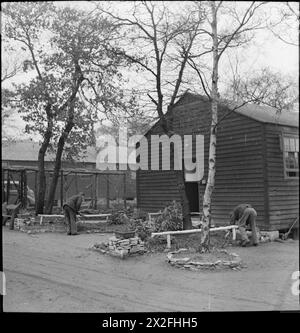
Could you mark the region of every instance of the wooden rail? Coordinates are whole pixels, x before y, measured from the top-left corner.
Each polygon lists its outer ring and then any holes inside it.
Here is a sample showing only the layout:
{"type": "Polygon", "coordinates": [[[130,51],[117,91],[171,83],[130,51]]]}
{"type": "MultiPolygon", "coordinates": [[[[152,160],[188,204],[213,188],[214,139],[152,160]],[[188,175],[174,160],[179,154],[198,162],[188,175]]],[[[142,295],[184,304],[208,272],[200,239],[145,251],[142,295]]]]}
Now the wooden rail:
{"type": "MultiPolygon", "coordinates": [[[[38,214],[38,215],[40,218],[40,224],[44,223],[43,222],[43,218],[46,217],[59,217],[63,218],[64,216],[65,215],[57,214],[49,214],[51,215],[43,214],[38,214]]],[[[85,216],[88,217],[100,217],[98,218],[105,217],[106,219],[106,223],[111,215],[112,214],[89,214],[85,216]]],[[[80,215],[75,215],[78,217],[83,217],[80,215]]],[[[90,221],[95,223],[96,221],[92,221],[90,221]]],[[[87,220],[86,220],[84,221],[89,221],[87,220]]],[[[97,219],[97,223],[98,221],[97,219]]]]}
{"type": "MultiPolygon", "coordinates": [[[[152,233],[151,236],[152,237],[159,235],[166,235],[167,237],[167,248],[171,248],[171,235],[182,234],[197,233],[201,232],[201,229],[191,229],[189,230],[169,231],[152,233]]],[[[232,230],[233,235],[232,236],[234,241],[236,238],[236,229],[239,227],[236,225],[230,225],[230,226],[210,228],[210,232],[213,231],[228,230],[232,230]]]]}

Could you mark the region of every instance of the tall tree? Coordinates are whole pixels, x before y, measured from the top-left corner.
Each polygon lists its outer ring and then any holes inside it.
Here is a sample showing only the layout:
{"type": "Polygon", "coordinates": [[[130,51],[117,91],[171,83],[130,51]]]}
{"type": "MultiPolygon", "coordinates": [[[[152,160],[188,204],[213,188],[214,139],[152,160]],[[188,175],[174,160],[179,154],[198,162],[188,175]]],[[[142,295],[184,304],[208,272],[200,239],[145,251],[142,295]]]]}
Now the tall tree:
{"type": "MultiPolygon", "coordinates": [[[[196,71],[200,79],[203,88],[211,104],[211,114],[210,137],[208,167],[208,177],[203,198],[203,216],[201,238],[201,245],[200,247],[202,251],[209,251],[209,230],[211,219],[211,208],[212,196],[215,184],[216,166],[217,132],[217,128],[221,120],[218,117],[218,106],[220,102],[219,85],[219,65],[222,56],[227,49],[239,46],[249,42],[253,37],[253,33],[257,30],[263,28],[263,17],[259,18],[256,14],[263,3],[252,2],[249,4],[241,4],[238,9],[236,3],[228,3],[220,1],[209,1],[207,4],[207,27],[205,28],[207,45],[206,50],[211,59],[212,64],[211,69],[211,84],[207,85],[200,67],[193,57],[189,57],[189,63],[196,71]]],[[[195,2],[196,9],[199,5],[199,2],[195,2]]]]}
{"type": "MultiPolygon", "coordinates": [[[[204,19],[202,10],[191,12],[186,4],[179,7],[176,14],[170,6],[163,2],[139,1],[133,3],[129,10],[129,15],[120,15],[116,13],[102,5],[98,5],[98,10],[114,20],[115,23],[123,28],[124,32],[124,42],[126,45],[126,52],[116,50],[116,53],[126,57],[132,64],[138,66],[147,77],[147,83],[151,83],[151,87],[147,88],[143,87],[144,95],[146,95],[154,106],[158,116],[162,130],[168,135],[174,135],[171,122],[165,115],[166,106],[172,107],[174,104],[185,83],[184,76],[187,65],[188,56],[193,53],[197,38],[203,33],[201,29],[201,24],[204,19]]],[[[178,184],[182,199],[184,229],[188,229],[192,228],[189,208],[189,204],[185,188],[184,169],[182,172],[178,172],[178,184]]],[[[177,2],[175,6],[179,6],[177,2]]]]}
{"type": "Polygon", "coordinates": [[[276,13],[276,19],[272,22],[269,23],[269,29],[273,35],[286,44],[295,46],[299,46],[299,3],[290,1],[286,2],[280,2],[277,6],[273,6],[274,14],[276,13]]]}
{"type": "Polygon", "coordinates": [[[251,103],[261,105],[266,105],[276,109],[280,112],[283,110],[290,111],[295,110],[299,101],[298,86],[294,79],[290,76],[279,72],[275,72],[268,68],[264,67],[258,71],[252,72],[245,75],[241,75],[237,72],[234,74],[228,87],[224,94],[227,99],[238,103],[242,103],[246,101],[251,101],[251,103]]]}
{"type": "Polygon", "coordinates": [[[93,15],[93,11],[88,12],[67,7],[60,8],[48,2],[33,3],[9,3],[4,7],[6,35],[18,42],[29,54],[29,58],[24,63],[24,70],[35,71],[36,76],[27,83],[16,85],[16,90],[19,97],[19,106],[24,114],[23,119],[28,123],[25,130],[29,133],[33,132],[41,134],[42,140],[38,160],[38,187],[36,213],[43,213],[46,189],[44,160],[46,152],[49,147],[55,152],[55,157],[53,175],[49,189],[46,206],[46,212],[50,213],[52,209],[55,190],[57,185],[63,152],[70,156],[78,153],[94,140],[93,133],[93,128],[99,112],[118,107],[119,76],[117,68],[122,61],[120,57],[112,57],[108,45],[114,41],[116,29],[107,19],[93,15]]]}
{"type": "MultiPolygon", "coordinates": [[[[40,70],[36,57],[36,51],[34,48],[34,43],[38,42],[42,28],[46,29],[48,27],[49,23],[50,14],[53,9],[52,3],[45,2],[40,4],[32,3],[20,3],[18,4],[8,3],[3,6],[3,10],[5,23],[5,33],[7,37],[21,43],[22,50],[28,49],[31,55],[33,64],[37,73],[38,77],[35,85],[39,88],[39,93],[45,102],[45,104],[40,105],[46,115],[46,125],[43,134],[43,140],[39,151],[38,160],[38,166],[39,170],[38,175],[38,192],[36,196],[38,200],[36,205],[37,213],[42,213],[43,209],[45,194],[45,188],[46,184],[44,166],[44,159],[51,137],[53,126],[51,107],[52,102],[51,98],[47,92],[45,80],[40,70]]],[[[24,65],[24,69],[27,70],[27,61],[24,65]]]]}

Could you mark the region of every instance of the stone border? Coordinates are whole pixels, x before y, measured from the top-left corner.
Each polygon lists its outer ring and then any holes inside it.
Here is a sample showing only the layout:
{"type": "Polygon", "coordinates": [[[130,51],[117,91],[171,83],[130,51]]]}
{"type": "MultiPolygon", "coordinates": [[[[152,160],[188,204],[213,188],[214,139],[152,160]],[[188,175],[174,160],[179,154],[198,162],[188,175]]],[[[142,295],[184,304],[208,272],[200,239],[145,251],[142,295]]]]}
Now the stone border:
{"type": "Polygon", "coordinates": [[[238,254],[232,253],[227,252],[229,251],[223,250],[216,250],[219,252],[223,253],[235,258],[232,260],[218,260],[214,262],[194,261],[190,257],[180,258],[175,258],[174,255],[184,252],[188,251],[188,249],[179,249],[178,251],[168,252],[167,256],[167,260],[171,265],[179,268],[192,270],[197,271],[203,269],[230,268],[236,270],[242,268],[242,262],[238,254]]]}
{"type": "Polygon", "coordinates": [[[145,249],[141,250],[142,249],[138,250],[129,251],[125,249],[117,249],[117,248],[113,250],[109,248],[109,242],[101,242],[103,243],[95,244],[89,249],[102,253],[103,254],[107,254],[113,256],[120,257],[118,258],[124,259],[129,256],[138,255],[142,255],[146,253],[146,251],[145,249]]]}

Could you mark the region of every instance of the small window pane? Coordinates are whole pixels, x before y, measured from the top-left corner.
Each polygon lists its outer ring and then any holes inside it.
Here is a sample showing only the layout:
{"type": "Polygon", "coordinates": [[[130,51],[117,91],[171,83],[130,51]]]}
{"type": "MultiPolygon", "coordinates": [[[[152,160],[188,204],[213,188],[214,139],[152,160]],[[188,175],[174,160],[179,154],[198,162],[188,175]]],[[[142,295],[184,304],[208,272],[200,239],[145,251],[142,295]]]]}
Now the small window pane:
{"type": "Polygon", "coordinates": [[[299,152],[298,154],[299,148],[299,139],[295,137],[284,137],[284,163],[285,173],[286,177],[290,178],[294,178],[299,176],[299,152]]]}
{"type": "Polygon", "coordinates": [[[286,152],[289,151],[289,138],[286,138],[285,136],[284,141],[284,149],[286,152]]]}
{"type": "Polygon", "coordinates": [[[290,138],[289,142],[290,140],[289,146],[290,144],[289,151],[291,152],[295,152],[296,151],[295,146],[295,139],[294,138],[290,138]]]}

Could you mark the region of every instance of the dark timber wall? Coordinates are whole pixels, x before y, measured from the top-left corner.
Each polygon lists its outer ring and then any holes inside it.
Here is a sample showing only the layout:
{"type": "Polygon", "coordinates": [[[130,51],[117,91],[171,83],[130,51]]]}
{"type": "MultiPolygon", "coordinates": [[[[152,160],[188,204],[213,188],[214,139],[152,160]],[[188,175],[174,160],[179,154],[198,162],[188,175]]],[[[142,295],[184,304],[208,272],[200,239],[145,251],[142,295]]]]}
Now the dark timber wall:
{"type": "MultiPolygon", "coordinates": [[[[230,211],[239,203],[251,203],[258,213],[257,223],[259,227],[265,230],[284,228],[298,213],[298,179],[284,180],[283,154],[280,148],[279,133],[283,130],[297,133],[298,129],[288,128],[283,129],[281,126],[269,125],[232,111],[218,126],[217,138],[216,177],[212,201],[212,223],[218,225],[228,224],[230,211]]],[[[177,134],[201,134],[205,136],[204,145],[205,171],[203,180],[207,180],[208,170],[209,132],[211,119],[209,102],[192,96],[187,96],[182,98],[168,115],[173,124],[173,131],[177,134]]],[[[137,199],[138,207],[148,211],[156,211],[162,208],[172,200],[180,200],[174,171],[158,171],[137,171],[137,199]]],[[[199,190],[199,202],[201,207],[205,186],[205,182],[200,181],[198,186],[199,190]]],[[[148,136],[152,134],[163,134],[158,124],[148,132],[148,136]]],[[[219,106],[219,118],[229,111],[219,106]]],[[[148,150],[150,153],[150,143],[148,150]]]]}
{"type": "Polygon", "coordinates": [[[265,124],[265,132],[267,159],[266,157],[267,164],[269,211],[270,228],[275,230],[289,228],[290,224],[299,216],[299,179],[285,178],[284,171],[284,162],[281,141],[281,135],[286,134],[298,136],[298,128],[294,128],[274,125],[270,124],[265,124]]]}

